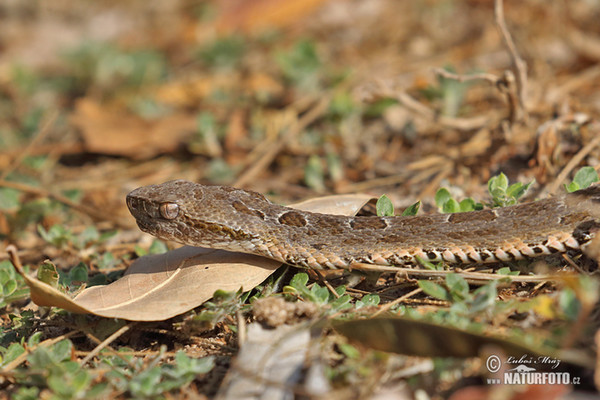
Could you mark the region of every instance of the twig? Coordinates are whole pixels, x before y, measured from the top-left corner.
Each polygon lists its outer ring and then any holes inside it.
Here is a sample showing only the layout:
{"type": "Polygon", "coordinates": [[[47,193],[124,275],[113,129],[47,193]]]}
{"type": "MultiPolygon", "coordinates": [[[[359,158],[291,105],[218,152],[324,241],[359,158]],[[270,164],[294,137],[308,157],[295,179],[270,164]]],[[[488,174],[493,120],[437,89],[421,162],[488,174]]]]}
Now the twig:
{"type": "Polygon", "coordinates": [[[122,327],[108,337],[98,345],[85,357],[81,360],[80,365],[82,368],[90,360],[94,357],[103,349],[134,326],[137,323],[135,322],[129,324],[122,327]]]}
{"type": "Polygon", "coordinates": [[[571,159],[559,174],[557,178],[549,185],[547,186],[546,191],[548,193],[554,194],[560,185],[566,178],[571,171],[596,147],[600,144],[600,136],[597,136],[581,149],[578,153],[574,155],[571,159]]]}
{"type": "Polygon", "coordinates": [[[331,285],[328,281],[319,270],[315,269],[313,271],[317,276],[320,282],[325,285],[328,289],[334,296],[336,298],[340,298],[340,296],[331,285]]]}
{"type": "Polygon", "coordinates": [[[91,217],[97,220],[109,220],[119,227],[124,228],[131,228],[131,225],[124,222],[119,218],[113,214],[109,213],[103,213],[93,208],[75,202],[62,195],[42,189],[16,182],[6,181],[0,180],[0,187],[11,188],[38,196],[51,198],[91,217]]]}
{"type": "Polygon", "coordinates": [[[490,281],[508,278],[512,281],[521,282],[563,281],[565,275],[539,275],[531,276],[509,275],[503,275],[474,272],[467,272],[458,270],[429,270],[417,268],[412,268],[388,266],[376,265],[360,263],[356,263],[352,265],[352,270],[370,271],[403,273],[409,276],[438,277],[444,277],[449,274],[457,274],[461,276],[470,283],[477,284],[483,284],[490,281]]]}
{"type": "Polygon", "coordinates": [[[461,83],[476,80],[481,80],[486,81],[492,84],[492,85],[496,85],[500,79],[496,75],[487,73],[480,73],[470,74],[466,75],[453,73],[442,68],[434,68],[433,71],[436,74],[445,78],[455,80],[461,83]]]}
{"type": "Polygon", "coordinates": [[[514,42],[510,34],[506,25],[503,8],[503,0],[495,0],[495,15],[496,23],[509,52],[512,61],[516,71],[516,78],[519,109],[518,107],[519,113],[516,117],[517,120],[527,122],[528,118],[528,114],[525,107],[527,88],[527,65],[523,59],[519,55],[514,42]]]}
{"type": "Polygon", "coordinates": [[[404,301],[408,299],[421,292],[422,292],[422,288],[418,288],[414,290],[382,306],[381,306],[379,310],[373,314],[373,317],[375,317],[385,312],[386,312],[392,307],[397,304],[399,304],[404,301]]]}
{"type": "Polygon", "coordinates": [[[438,123],[446,127],[457,129],[463,131],[477,129],[487,125],[491,119],[485,116],[465,118],[450,117],[436,114],[433,110],[413,98],[404,91],[400,90],[395,90],[380,79],[377,83],[379,91],[379,95],[396,99],[402,105],[409,110],[427,119],[438,123]]]}
{"type": "Polygon", "coordinates": [[[238,340],[238,346],[239,348],[243,347],[247,340],[247,330],[246,321],[243,313],[241,310],[237,310],[236,313],[237,326],[238,340]]]}

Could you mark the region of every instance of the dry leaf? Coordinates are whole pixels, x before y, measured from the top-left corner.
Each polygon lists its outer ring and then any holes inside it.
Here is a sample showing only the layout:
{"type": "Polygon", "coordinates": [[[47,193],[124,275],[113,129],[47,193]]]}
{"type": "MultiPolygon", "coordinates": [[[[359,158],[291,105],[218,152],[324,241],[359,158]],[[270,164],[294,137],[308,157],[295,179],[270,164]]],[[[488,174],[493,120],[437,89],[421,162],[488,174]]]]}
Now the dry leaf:
{"type": "Polygon", "coordinates": [[[467,358],[480,356],[482,351],[491,347],[500,349],[506,354],[519,358],[525,354],[552,357],[568,363],[589,368],[593,367],[595,361],[586,354],[570,350],[559,352],[552,350],[532,347],[506,339],[466,331],[459,329],[404,317],[393,316],[356,320],[340,320],[334,322],[334,328],[340,333],[358,344],[377,350],[421,357],[448,357],[467,358]]]}
{"type": "Polygon", "coordinates": [[[256,0],[251,2],[240,0],[226,2],[221,13],[221,17],[217,24],[221,32],[228,32],[240,30],[247,31],[257,31],[282,27],[288,27],[292,24],[301,20],[305,17],[312,13],[328,0],[289,0],[285,1],[273,0],[256,0]]]}
{"type": "Polygon", "coordinates": [[[176,150],[185,136],[196,129],[196,117],[181,113],[176,113],[154,120],[147,120],[116,107],[103,106],[93,100],[84,98],[77,102],[72,118],[72,123],[81,130],[86,150],[93,153],[121,155],[137,159],[151,157],[158,154],[170,152],[176,150]]]}
{"type": "MultiPolygon", "coordinates": [[[[150,321],[163,320],[185,312],[200,305],[209,299],[217,289],[232,291],[242,287],[244,291],[250,290],[265,279],[280,266],[279,262],[256,256],[217,250],[186,246],[164,254],[141,257],[133,263],[122,278],[106,286],[96,286],[86,289],[73,299],[42,282],[26,275],[20,270],[30,288],[32,301],[41,306],[57,306],[76,313],[89,313],[106,317],[127,319],[137,321],[150,321]]],[[[367,195],[342,195],[323,197],[292,205],[296,208],[310,211],[348,215],[354,215],[371,197],[367,195]]]]}

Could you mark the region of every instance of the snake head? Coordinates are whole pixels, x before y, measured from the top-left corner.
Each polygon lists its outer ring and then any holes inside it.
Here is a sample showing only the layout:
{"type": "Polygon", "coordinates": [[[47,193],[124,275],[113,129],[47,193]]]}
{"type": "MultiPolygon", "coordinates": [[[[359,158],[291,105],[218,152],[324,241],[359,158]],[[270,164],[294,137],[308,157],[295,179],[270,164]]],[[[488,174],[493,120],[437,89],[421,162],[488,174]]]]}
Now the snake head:
{"type": "Polygon", "coordinates": [[[231,222],[230,215],[227,211],[229,206],[235,210],[236,202],[231,199],[235,198],[241,204],[252,204],[257,207],[270,203],[263,197],[256,193],[220,186],[207,186],[183,180],[175,180],[156,185],[147,186],[136,189],[128,194],[126,200],[129,209],[140,229],[159,238],[194,246],[221,248],[229,250],[243,250],[244,244],[255,237],[249,233],[247,224],[231,222]]]}

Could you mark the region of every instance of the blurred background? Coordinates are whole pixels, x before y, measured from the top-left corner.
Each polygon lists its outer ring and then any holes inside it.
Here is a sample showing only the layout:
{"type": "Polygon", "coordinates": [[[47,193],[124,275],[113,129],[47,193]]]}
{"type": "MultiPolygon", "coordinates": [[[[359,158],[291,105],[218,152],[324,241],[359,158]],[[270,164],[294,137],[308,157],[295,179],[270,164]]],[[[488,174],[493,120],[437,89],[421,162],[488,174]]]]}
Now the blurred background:
{"type": "MultiPolygon", "coordinates": [[[[600,79],[600,3],[593,1],[507,1],[504,6],[506,26],[527,69],[524,83],[500,32],[492,1],[298,0],[212,1],[178,0],[80,2],[76,1],[30,2],[5,0],[0,8],[0,237],[23,240],[38,222],[47,226],[73,218],[38,202],[44,194],[64,196],[99,212],[93,217],[131,226],[133,222],[124,205],[124,195],[135,187],[180,178],[206,183],[233,185],[262,192],[281,203],[325,193],[388,193],[397,205],[409,204],[417,198],[429,199],[440,186],[451,186],[460,195],[485,196],[487,179],[502,171],[513,181],[537,179],[534,193],[541,193],[557,176],[569,160],[597,135],[600,79]]],[[[599,164],[597,147],[580,160],[577,166],[599,164]]]]}

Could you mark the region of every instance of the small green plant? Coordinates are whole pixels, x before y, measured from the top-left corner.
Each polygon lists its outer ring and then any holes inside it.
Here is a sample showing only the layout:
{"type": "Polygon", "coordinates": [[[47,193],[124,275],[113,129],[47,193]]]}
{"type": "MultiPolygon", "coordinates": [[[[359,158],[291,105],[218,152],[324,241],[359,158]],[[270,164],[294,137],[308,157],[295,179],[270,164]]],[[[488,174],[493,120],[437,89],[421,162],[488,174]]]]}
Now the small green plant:
{"type": "Polygon", "coordinates": [[[302,40],[295,44],[293,48],[286,52],[281,52],[276,55],[276,60],[285,79],[293,84],[309,90],[317,88],[319,75],[318,73],[322,63],[318,56],[315,43],[307,40],[302,40]]]}
{"type": "Polygon", "coordinates": [[[210,329],[230,315],[231,315],[241,309],[248,307],[245,303],[251,292],[243,292],[241,288],[237,291],[229,291],[217,290],[213,295],[212,300],[204,303],[202,311],[197,315],[192,318],[192,322],[199,324],[202,328],[210,329]]]}
{"type": "MultiPolygon", "coordinates": [[[[390,199],[384,194],[378,200],[376,204],[377,216],[394,216],[394,208],[392,203],[390,199]]],[[[415,216],[420,208],[421,202],[417,201],[408,207],[402,212],[401,216],[415,216]]]]}
{"type": "Polygon", "coordinates": [[[472,315],[494,307],[497,295],[497,287],[498,281],[494,280],[471,293],[469,285],[463,277],[458,274],[451,273],[445,276],[444,286],[429,280],[422,280],[418,281],[418,285],[425,293],[435,298],[453,303],[450,310],[465,315],[472,315]]]}
{"type": "Polygon", "coordinates": [[[158,239],[154,239],[147,251],[138,245],[136,245],[134,249],[137,256],[140,257],[147,255],[156,254],[162,254],[167,252],[168,248],[166,244],[158,239]]]}
{"type": "Polygon", "coordinates": [[[471,198],[464,199],[459,202],[452,197],[449,191],[445,188],[441,188],[436,192],[435,199],[436,204],[440,210],[444,213],[450,213],[461,212],[474,211],[483,209],[483,204],[476,202],[471,198]]]}
{"type": "Polygon", "coordinates": [[[15,269],[11,262],[7,260],[0,261],[0,308],[4,307],[11,302],[24,299],[28,296],[29,291],[22,277],[18,274],[17,274],[15,269]]]}
{"type": "Polygon", "coordinates": [[[230,36],[218,39],[200,49],[198,53],[199,58],[207,65],[216,69],[225,68],[234,68],[239,63],[245,52],[245,44],[243,38],[240,36],[230,36]]]}
{"type": "Polygon", "coordinates": [[[339,297],[334,296],[327,287],[323,287],[315,283],[309,288],[307,285],[309,279],[307,273],[298,273],[291,279],[290,284],[283,288],[283,293],[294,298],[299,298],[304,300],[313,302],[322,307],[327,307],[328,311],[332,313],[346,309],[351,307],[350,301],[351,297],[345,293],[346,289],[345,286],[340,286],[334,289],[339,297]]]}
{"type": "MultiPolygon", "coordinates": [[[[460,82],[459,80],[450,78],[444,76],[438,75],[437,80],[438,86],[430,86],[423,90],[423,93],[428,99],[433,100],[439,99],[442,103],[442,114],[448,116],[454,116],[458,115],[468,88],[472,85],[472,81],[460,82]]],[[[444,69],[449,72],[454,73],[455,71],[454,67],[450,66],[445,66],[444,69]]]]}
{"type": "Polygon", "coordinates": [[[376,205],[377,215],[380,216],[394,216],[394,207],[390,199],[384,194],[378,199],[376,205]]]}
{"type": "Polygon", "coordinates": [[[132,371],[125,367],[116,368],[111,372],[109,381],[116,384],[118,389],[129,391],[134,398],[148,398],[157,396],[175,389],[184,388],[188,385],[199,375],[209,372],[214,366],[214,361],[213,357],[207,357],[198,359],[190,358],[182,351],[178,351],[175,355],[175,364],[156,365],[164,356],[163,355],[166,350],[166,346],[161,346],[160,355],[153,361],[148,368],[139,363],[140,359],[135,359],[136,370],[132,371]]]}
{"type": "Polygon", "coordinates": [[[47,231],[42,225],[38,225],[38,232],[42,238],[47,242],[58,248],[64,248],[70,245],[78,249],[82,249],[92,244],[100,243],[104,242],[115,235],[117,231],[113,230],[101,233],[93,226],[88,227],[78,234],[75,234],[68,229],[64,225],[56,224],[52,225],[47,231]]]}
{"type": "MultiPolygon", "coordinates": [[[[509,186],[507,176],[502,173],[491,178],[488,182],[488,191],[492,199],[492,203],[488,206],[495,207],[503,207],[516,204],[519,200],[536,180],[532,181],[527,184],[523,184],[519,182],[509,186]]],[[[459,202],[452,197],[449,191],[445,188],[441,188],[436,192],[435,199],[436,204],[442,212],[449,213],[471,211],[481,210],[484,206],[482,203],[476,202],[471,198],[464,199],[459,202]]]]}
{"type": "Polygon", "coordinates": [[[323,191],[325,188],[325,181],[324,174],[325,174],[321,159],[318,155],[311,155],[308,160],[305,166],[304,171],[304,180],[306,185],[311,188],[317,191],[323,191]]]}
{"type": "Polygon", "coordinates": [[[500,174],[491,178],[488,182],[488,190],[492,198],[493,206],[496,207],[505,207],[505,206],[517,204],[518,200],[526,193],[535,180],[532,181],[525,185],[520,182],[515,183],[509,186],[508,183],[508,179],[505,174],[501,173],[500,174]]]}
{"type": "Polygon", "coordinates": [[[352,95],[348,92],[340,92],[335,93],[329,105],[329,113],[330,117],[336,120],[340,120],[349,116],[356,110],[356,105],[354,102],[352,95]]]}
{"type": "Polygon", "coordinates": [[[366,307],[371,307],[379,305],[380,301],[380,297],[376,294],[368,294],[364,296],[363,295],[362,299],[356,301],[355,305],[355,309],[360,309],[366,307]]]}
{"type": "Polygon", "coordinates": [[[572,182],[565,186],[565,188],[569,193],[573,192],[577,190],[584,189],[588,187],[593,183],[597,182],[600,180],[599,176],[597,172],[594,168],[590,166],[586,166],[579,169],[576,173],[574,177],[572,182]]]}
{"type": "Polygon", "coordinates": [[[152,50],[130,50],[124,51],[111,44],[88,41],[65,54],[65,58],[71,69],[69,77],[58,83],[64,85],[63,89],[76,91],[92,87],[103,90],[106,94],[115,87],[124,88],[138,88],[146,84],[160,83],[166,76],[166,61],[163,54],[152,50]]]}

